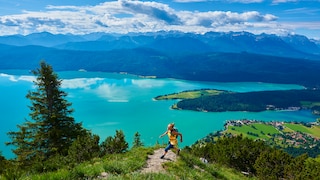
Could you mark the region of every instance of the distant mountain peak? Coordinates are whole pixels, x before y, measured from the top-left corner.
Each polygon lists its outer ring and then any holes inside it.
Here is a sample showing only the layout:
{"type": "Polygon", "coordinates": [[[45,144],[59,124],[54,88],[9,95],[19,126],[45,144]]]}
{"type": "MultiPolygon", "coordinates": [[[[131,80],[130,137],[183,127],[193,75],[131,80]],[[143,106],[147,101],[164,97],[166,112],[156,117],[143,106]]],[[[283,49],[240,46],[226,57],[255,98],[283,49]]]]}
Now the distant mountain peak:
{"type": "Polygon", "coordinates": [[[210,51],[215,52],[247,52],[259,54],[282,56],[283,57],[290,57],[312,59],[320,59],[320,42],[315,40],[311,40],[304,36],[300,35],[295,35],[289,34],[285,36],[278,36],[274,34],[268,34],[264,33],[256,35],[246,31],[234,32],[207,32],[203,34],[189,33],[185,33],[178,31],[160,31],[158,32],[120,34],[94,33],[83,35],[61,34],[52,34],[48,32],[42,32],[31,34],[24,36],[20,35],[0,36],[0,44],[19,46],[35,45],[49,47],[54,47],[66,50],[93,51],[108,51],[118,49],[129,49],[142,47],[147,48],[152,48],[163,52],[190,53],[206,52],[210,51]]]}

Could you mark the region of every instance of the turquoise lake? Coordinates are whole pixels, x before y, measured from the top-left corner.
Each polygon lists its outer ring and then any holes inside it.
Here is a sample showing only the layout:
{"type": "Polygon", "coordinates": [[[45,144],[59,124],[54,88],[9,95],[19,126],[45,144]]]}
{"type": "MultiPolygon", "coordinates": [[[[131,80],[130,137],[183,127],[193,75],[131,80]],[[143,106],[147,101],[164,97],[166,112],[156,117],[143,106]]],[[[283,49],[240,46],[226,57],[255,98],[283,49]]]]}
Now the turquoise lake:
{"type": "MultiPolygon", "coordinates": [[[[59,78],[63,79],[62,90],[68,93],[67,100],[72,103],[72,108],[76,110],[73,114],[77,122],[82,122],[85,128],[89,129],[94,133],[99,135],[102,141],[109,136],[114,136],[116,130],[123,130],[129,144],[131,147],[133,138],[135,132],[141,133],[141,139],[146,146],[151,146],[157,143],[166,143],[168,137],[158,138],[166,129],[167,123],[174,122],[179,130],[183,135],[184,142],[179,144],[180,147],[192,145],[196,140],[201,138],[212,132],[223,129],[223,125],[226,120],[235,119],[253,119],[265,121],[299,121],[310,122],[315,121],[317,117],[312,115],[310,111],[306,110],[298,111],[268,111],[256,113],[248,112],[222,112],[218,113],[208,112],[200,112],[177,110],[171,110],[170,106],[176,102],[172,100],[168,101],[156,101],[152,99],[157,96],[188,90],[207,88],[243,92],[269,90],[276,90],[299,89],[303,88],[302,86],[294,85],[253,82],[230,83],[200,82],[171,79],[152,79],[142,78],[131,75],[116,74],[97,72],[58,72],[59,78]]],[[[0,149],[3,155],[9,158],[13,157],[10,146],[6,146],[4,143],[10,140],[6,134],[8,132],[17,130],[16,125],[21,124],[28,118],[29,111],[28,106],[29,100],[25,98],[28,91],[34,88],[32,81],[35,78],[26,71],[8,70],[4,70],[0,72],[0,97],[2,101],[0,110],[1,114],[0,141],[0,149]]]]}

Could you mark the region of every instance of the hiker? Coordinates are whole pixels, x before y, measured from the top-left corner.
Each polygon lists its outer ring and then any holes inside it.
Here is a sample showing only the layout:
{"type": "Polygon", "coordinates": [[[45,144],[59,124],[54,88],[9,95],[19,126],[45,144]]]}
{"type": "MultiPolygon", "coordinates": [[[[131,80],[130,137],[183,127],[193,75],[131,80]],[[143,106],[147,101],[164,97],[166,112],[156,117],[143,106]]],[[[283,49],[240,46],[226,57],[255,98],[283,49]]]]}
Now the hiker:
{"type": "Polygon", "coordinates": [[[178,156],[180,151],[181,150],[177,147],[178,143],[178,139],[177,141],[178,136],[180,136],[180,142],[184,141],[182,139],[182,134],[177,131],[174,127],[174,123],[170,123],[169,125],[168,123],[167,131],[163,133],[163,134],[158,137],[161,138],[167,134],[169,138],[169,142],[167,148],[166,146],[164,154],[159,158],[163,159],[164,157],[170,149],[174,148],[177,152],[178,156]]]}

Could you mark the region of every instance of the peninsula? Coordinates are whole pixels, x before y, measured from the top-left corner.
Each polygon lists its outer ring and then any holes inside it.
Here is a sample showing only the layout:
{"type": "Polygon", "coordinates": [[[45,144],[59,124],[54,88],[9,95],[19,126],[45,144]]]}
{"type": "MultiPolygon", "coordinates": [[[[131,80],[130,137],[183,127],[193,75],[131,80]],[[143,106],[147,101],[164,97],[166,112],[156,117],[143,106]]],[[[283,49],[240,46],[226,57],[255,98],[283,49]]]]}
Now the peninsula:
{"type": "Polygon", "coordinates": [[[206,89],[206,90],[201,89],[201,90],[186,91],[179,93],[155,97],[156,100],[160,100],[179,99],[179,101],[171,107],[174,109],[213,112],[236,111],[244,111],[257,112],[269,110],[293,110],[308,109],[312,110],[312,114],[319,115],[320,113],[320,89],[287,90],[265,91],[240,93],[227,91],[213,90],[206,89]]]}

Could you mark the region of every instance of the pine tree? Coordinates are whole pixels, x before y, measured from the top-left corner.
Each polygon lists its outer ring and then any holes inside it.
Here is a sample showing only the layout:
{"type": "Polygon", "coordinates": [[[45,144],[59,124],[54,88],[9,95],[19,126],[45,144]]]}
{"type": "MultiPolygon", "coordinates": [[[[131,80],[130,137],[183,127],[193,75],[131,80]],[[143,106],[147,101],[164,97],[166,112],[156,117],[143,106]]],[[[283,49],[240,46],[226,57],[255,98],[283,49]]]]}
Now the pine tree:
{"type": "Polygon", "coordinates": [[[125,139],[125,136],[122,130],[116,130],[116,135],[114,137],[113,141],[113,145],[115,153],[121,153],[126,151],[128,147],[128,144],[125,139]]]}
{"type": "Polygon", "coordinates": [[[59,79],[57,74],[53,71],[52,67],[43,61],[42,60],[38,69],[33,71],[33,73],[36,77],[34,83],[36,87],[35,91],[29,91],[26,97],[31,101],[31,105],[29,107],[31,111],[29,115],[32,120],[26,122],[22,125],[18,126],[19,130],[18,132],[10,132],[8,133],[12,140],[9,144],[15,145],[17,148],[13,151],[17,156],[18,160],[24,162],[37,159],[46,160],[51,156],[57,154],[65,155],[68,153],[68,149],[76,138],[85,132],[81,123],[76,123],[74,119],[71,115],[73,111],[71,104],[65,99],[67,95],[64,91],[60,90],[62,80],[59,79]]]}
{"type": "Polygon", "coordinates": [[[133,148],[139,147],[144,145],[143,144],[141,141],[139,132],[136,132],[134,135],[133,148]]]}
{"type": "Polygon", "coordinates": [[[33,161],[31,160],[34,160],[36,155],[39,157],[40,155],[38,148],[34,143],[33,139],[35,132],[33,128],[32,130],[32,124],[28,122],[26,122],[22,125],[16,125],[19,129],[19,131],[15,132],[9,132],[8,134],[12,140],[12,142],[5,143],[8,145],[13,145],[17,148],[13,150],[14,155],[15,153],[17,157],[16,161],[17,160],[19,162],[18,166],[28,166],[32,165],[33,161]]]}
{"type": "Polygon", "coordinates": [[[112,136],[108,136],[100,145],[100,154],[101,152],[100,156],[103,156],[107,154],[111,154],[114,153],[113,142],[113,138],[112,136]]]}
{"type": "Polygon", "coordinates": [[[128,144],[125,139],[125,136],[122,130],[116,130],[116,134],[114,137],[110,136],[107,137],[104,142],[102,142],[100,146],[101,148],[101,156],[103,156],[106,154],[110,154],[121,153],[125,152],[128,148],[128,144]]]}

